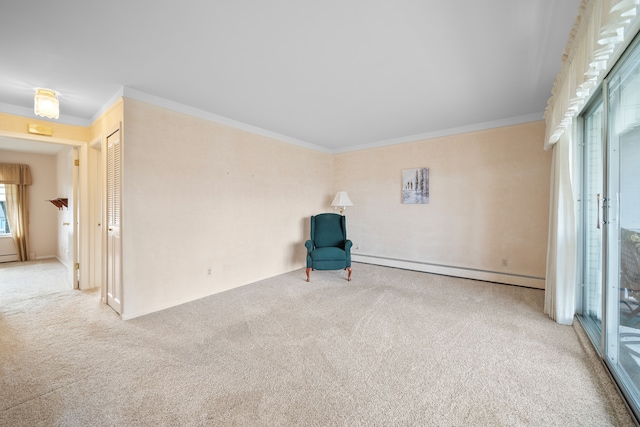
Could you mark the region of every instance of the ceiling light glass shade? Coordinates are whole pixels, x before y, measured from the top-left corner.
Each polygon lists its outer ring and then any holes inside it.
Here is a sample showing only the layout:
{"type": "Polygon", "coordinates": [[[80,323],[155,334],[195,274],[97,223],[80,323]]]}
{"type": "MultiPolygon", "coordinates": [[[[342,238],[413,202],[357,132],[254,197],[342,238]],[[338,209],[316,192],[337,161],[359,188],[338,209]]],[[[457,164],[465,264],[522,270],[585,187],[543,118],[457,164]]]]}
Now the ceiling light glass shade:
{"type": "Polygon", "coordinates": [[[48,89],[38,88],[36,91],[34,99],[34,111],[37,116],[58,119],[59,117],[59,102],[54,91],[48,89]]]}
{"type": "Polygon", "coordinates": [[[341,214],[347,206],[353,206],[353,204],[346,191],[339,191],[336,195],[331,205],[332,206],[340,209],[341,214]]]}

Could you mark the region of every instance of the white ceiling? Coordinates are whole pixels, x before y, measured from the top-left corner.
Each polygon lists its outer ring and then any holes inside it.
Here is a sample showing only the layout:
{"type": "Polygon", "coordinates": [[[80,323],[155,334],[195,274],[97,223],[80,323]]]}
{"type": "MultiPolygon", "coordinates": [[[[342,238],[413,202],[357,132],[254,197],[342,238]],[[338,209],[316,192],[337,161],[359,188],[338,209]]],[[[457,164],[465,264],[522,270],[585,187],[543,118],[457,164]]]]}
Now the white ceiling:
{"type": "Polygon", "coordinates": [[[62,123],[89,123],[117,94],[128,88],[239,122],[334,152],[362,146],[491,122],[541,119],[581,0],[232,0],[188,0],[163,2],[122,0],[99,1],[87,0],[22,0],[1,2],[0,13],[0,111],[11,113],[32,111],[34,87],[46,87],[59,92],[62,123]]]}
{"type": "Polygon", "coordinates": [[[38,141],[4,137],[0,136],[0,150],[16,151],[52,155],[56,154],[62,150],[66,145],[38,141]]]}

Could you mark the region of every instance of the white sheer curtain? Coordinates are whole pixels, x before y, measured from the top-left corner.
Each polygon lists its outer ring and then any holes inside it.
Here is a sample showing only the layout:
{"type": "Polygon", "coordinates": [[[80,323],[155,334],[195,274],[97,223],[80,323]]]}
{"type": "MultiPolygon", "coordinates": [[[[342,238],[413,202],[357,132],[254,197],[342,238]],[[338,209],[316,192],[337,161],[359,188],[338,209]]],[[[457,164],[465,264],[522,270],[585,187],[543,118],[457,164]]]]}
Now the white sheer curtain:
{"type": "Polygon", "coordinates": [[[545,149],[550,149],[567,129],[571,129],[575,118],[593,93],[593,89],[599,84],[638,30],[638,7],[640,0],[582,0],[578,16],[571,32],[563,58],[562,68],[558,74],[545,112],[546,132],[545,149]]]}
{"type": "Polygon", "coordinates": [[[576,232],[575,212],[571,176],[571,158],[572,148],[570,132],[565,132],[553,147],[551,178],[550,222],[548,245],[546,279],[544,312],[559,323],[568,325],[572,324],[575,311],[575,298],[576,232]]]}
{"type": "Polygon", "coordinates": [[[545,149],[553,149],[553,160],[551,176],[551,190],[545,297],[545,313],[561,324],[571,324],[575,313],[576,243],[575,208],[571,179],[571,164],[573,131],[576,127],[575,119],[596,88],[638,31],[639,22],[637,14],[640,0],[583,0],[564,53],[562,67],[557,76],[545,113],[546,130],[545,149]]]}

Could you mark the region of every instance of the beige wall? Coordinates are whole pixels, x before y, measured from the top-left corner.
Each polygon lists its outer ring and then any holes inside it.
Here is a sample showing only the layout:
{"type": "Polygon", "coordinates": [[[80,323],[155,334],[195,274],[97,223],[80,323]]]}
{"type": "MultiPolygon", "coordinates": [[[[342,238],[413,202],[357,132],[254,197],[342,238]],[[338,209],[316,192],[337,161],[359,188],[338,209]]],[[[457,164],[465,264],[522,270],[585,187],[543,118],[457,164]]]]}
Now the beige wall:
{"type": "MultiPolygon", "coordinates": [[[[551,155],[541,149],[545,124],[537,122],[335,155],[318,152],[126,98],[117,102],[89,128],[72,128],[54,124],[54,132],[71,139],[100,143],[122,123],[123,133],[123,271],[125,319],[141,315],[303,267],[309,215],[330,211],[329,203],[337,190],[347,190],[356,205],[347,209],[349,237],[354,241],[354,260],[534,287],[544,287],[550,166],[551,155]],[[430,167],[430,205],[402,205],[401,200],[401,170],[418,167],[430,167]]],[[[100,223],[100,155],[83,146],[90,169],[82,178],[91,223],[100,223]]],[[[92,284],[99,282],[100,228],[84,230],[91,235],[90,252],[96,268],[91,270],[92,284]]],[[[0,131],[26,133],[26,123],[34,121],[0,114],[0,131]]],[[[53,233],[49,249],[34,243],[37,257],[56,255],[57,236],[53,233]]],[[[58,196],[54,179],[48,179],[51,188],[33,198],[35,202],[58,196]]],[[[55,207],[41,204],[52,218],[48,231],[54,233],[58,222],[55,207]]],[[[56,156],[49,156],[52,177],[56,174],[56,156]]]]}
{"type": "Polygon", "coordinates": [[[57,253],[57,219],[58,211],[56,207],[47,200],[59,197],[57,193],[56,182],[56,155],[50,155],[0,150],[0,163],[14,163],[30,165],[33,183],[29,188],[29,230],[30,258],[33,254],[37,258],[55,257],[57,253]]]}
{"type": "Polygon", "coordinates": [[[360,248],[354,250],[354,260],[397,266],[479,279],[538,287],[544,287],[548,223],[549,183],[551,154],[542,150],[544,122],[529,123],[385,147],[334,155],[334,191],[347,190],[355,206],[347,210],[349,238],[360,248]],[[428,166],[430,182],[430,203],[422,205],[401,204],[401,170],[428,166]],[[502,265],[503,258],[507,260],[507,266],[502,265]]]}
{"type": "Polygon", "coordinates": [[[310,215],[327,210],[332,193],[332,156],[133,100],[125,99],[123,145],[123,202],[124,318],[133,317],[290,271],[304,266],[305,254],[304,242],[308,237],[308,219],[310,215]]]}

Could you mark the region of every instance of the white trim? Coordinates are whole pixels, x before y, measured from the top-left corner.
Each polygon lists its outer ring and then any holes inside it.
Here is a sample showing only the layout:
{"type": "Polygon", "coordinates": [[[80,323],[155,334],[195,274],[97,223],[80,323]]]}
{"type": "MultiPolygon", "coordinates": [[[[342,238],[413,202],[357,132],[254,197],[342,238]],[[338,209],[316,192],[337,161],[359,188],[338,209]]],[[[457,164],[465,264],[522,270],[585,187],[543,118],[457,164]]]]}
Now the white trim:
{"type": "Polygon", "coordinates": [[[467,133],[543,120],[542,112],[474,124],[384,140],[333,149],[287,136],[245,123],[214,114],[206,111],[127,87],[122,87],[89,119],[62,114],[58,120],[35,117],[33,109],[0,102],[0,112],[14,115],[57,123],[87,127],[91,126],[97,120],[122,97],[129,98],[174,111],[196,117],[295,145],[321,152],[331,154],[336,154],[382,147],[411,142],[467,133]]]}
{"type": "Polygon", "coordinates": [[[118,99],[123,98],[124,88],[120,88],[92,117],[90,120],[91,124],[95,123],[98,119],[116,103],[118,99]]]}
{"type": "Polygon", "coordinates": [[[208,293],[203,293],[198,296],[187,298],[181,299],[176,302],[172,302],[163,304],[159,304],[151,308],[142,311],[131,313],[124,313],[124,309],[120,316],[122,320],[129,320],[134,318],[143,316],[178,306],[220,293],[225,291],[218,291],[220,292],[208,293]]]}
{"type": "MultiPolygon", "coordinates": [[[[19,262],[17,254],[6,254],[4,255],[0,255],[0,263],[9,262],[19,262]]],[[[34,261],[48,259],[54,259],[52,258],[58,259],[57,257],[52,255],[47,255],[49,256],[39,256],[32,259],[29,259],[29,261],[34,261]]],[[[65,264],[60,261],[63,265],[65,264]]]]}
{"type": "MultiPolygon", "coordinates": [[[[45,258],[54,258],[56,259],[68,270],[70,266],[59,257],[56,255],[57,256],[47,257],[45,258]]],[[[36,259],[38,259],[37,257],[36,259]]]]}
{"type": "Polygon", "coordinates": [[[42,117],[36,117],[33,109],[25,107],[4,103],[0,103],[0,112],[32,119],[70,125],[87,127],[91,125],[90,120],[61,113],[59,119],[50,119],[42,117]]]}
{"type": "Polygon", "coordinates": [[[470,279],[520,286],[539,289],[545,289],[545,279],[541,277],[513,274],[460,267],[397,259],[352,253],[352,261],[364,263],[410,270],[470,279]]]}
{"type": "MultiPolygon", "coordinates": [[[[543,112],[540,112],[503,119],[464,126],[397,138],[341,148],[332,149],[304,141],[231,119],[163,98],[148,94],[133,88],[124,87],[122,91],[117,93],[110,102],[115,102],[121,96],[143,102],[163,108],[203,119],[278,140],[329,154],[335,154],[368,149],[440,137],[515,125],[543,120],[543,112]]],[[[103,110],[109,107],[105,106],[103,110]]]]}
{"type": "Polygon", "coordinates": [[[543,112],[535,113],[492,121],[468,125],[459,127],[440,130],[402,137],[384,140],[336,149],[331,153],[335,154],[383,147],[393,145],[448,136],[497,128],[544,120],[543,119],[543,112]]]}
{"type": "Polygon", "coordinates": [[[132,88],[124,87],[122,96],[154,105],[174,111],[232,127],[270,138],[322,152],[329,153],[333,153],[330,149],[271,131],[238,121],[221,116],[183,104],[152,95],[143,92],[132,88]]]}

